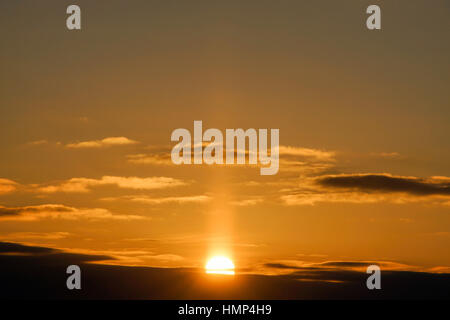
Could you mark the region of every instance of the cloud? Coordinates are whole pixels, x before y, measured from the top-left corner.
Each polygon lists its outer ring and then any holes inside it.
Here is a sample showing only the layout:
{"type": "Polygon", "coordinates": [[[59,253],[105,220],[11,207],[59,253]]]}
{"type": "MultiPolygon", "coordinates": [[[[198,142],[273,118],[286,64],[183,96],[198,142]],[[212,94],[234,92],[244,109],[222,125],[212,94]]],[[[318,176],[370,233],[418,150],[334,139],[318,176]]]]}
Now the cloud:
{"type": "MultiPolygon", "coordinates": [[[[157,197],[150,197],[143,195],[128,195],[130,196],[114,197],[109,197],[103,198],[100,200],[109,201],[123,200],[149,204],[159,204],[176,203],[180,204],[195,203],[205,203],[211,200],[211,196],[205,195],[183,196],[157,197]]],[[[263,202],[265,200],[261,197],[249,197],[251,198],[229,201],[229,205],[240,206],[252,206],[263,202]]]]}
{"type": "Polygon", "coordinates": [[[285,155],[292,156],[301,157],[319,160],[323,161],[327,161],[334,160],[336,153],[332,151],[327,151],[316,149],[298,147],[286,146],[281,146],[283,145],[279,146],[279,150],[280,156],[285,155]]]}
{"type": "Polygon", "coordinates": [[[450,196],[450,180],[443,180],[442,178],[449,179],[446,177],[438,177],[441,179],[422,179],[414,177],[395,176],[388,174],[342,174],[340,175],[332,175],[318,178],[317,181],[321,186],[343,189],[354,189],[366,192],[378,192],[382,193],[389,192],[400,192],[418,196],[442,195],[446,196],[450,196]]]}
{"type": "Polygon", "coordinates": [[[104,250],[82,249],[64,249],[64,252],[88,255],[112,257],[114,259],[108,262],[109,265],[132,266],[160,266],[164,267],[173,266],[179,267],[181,262],[185,260],[185,258],[179,255],[171,253],[156,253],[147,249],[147,247],[143,248],[129,248],[104,250]]]}
{"type": "Polygon", "coordinates": [[[45,219],[53,219],[76,220],[84,219],[93,221],[102,220],[137,220],[146,219],[143,216],[133,215],[113,214],[109,211],[105,209],[99,208],[88,209],[84,208],[76,208],[58,204],[46,204],[42,205],[17,207],[8,207],[0,206],[0,220],[21,221],[37,221],[45,219]]]}
{"type": "Polygon", "coordinates": [[[93,140],[67,144],[66,147],[71,148],[100,148],[114,146],[128,145],[137,144],[138,142],[125,137],[108,137],[101,140],[93,140]]]}
{"type": "Polygon", "coordinates": [[[30,239],[49,240],[57,240],[66,238],[70,236],[71,234],[67,232],[17,232],[15,233],[10,233],[2,237],[2,238],[10,240],[13,239],[30,239]]]}
{"type": "Polygon", "coordinates": [[[32,141],[28,143],[26,143],[30,146],[37,146],[41,145],[48,144],[48,141],[44,139],[42,140],[40,140],[32,141]]]}
{"type": "Polygon", "coordinates": [[[231,205],[244,207],[245,206],[253,206],[258,204],[264,202],[264,199],[261,197],[251,197],[253,198],[246,199],[242,199],[230,202],[231,205]]]}
{"type": "Polygon", "coordinates": [[[0,259],[3,258],[3,262],[7,262],[4,258],[8,257],[16,259],[18,258],[22,258],[20,261],[14,261],[17,267],[22,268],[29,265],[29,263],[36,262],[35,258],[39,258],[40,262],[47,261],[46,266],[50,263],[55,264],[61,264],[67,266],[71,264],[78,264],[86,262],[102,261],[109,260],[113,260],[116,258],[105,255],[101,255],[85,254],[77,252],[69,252],[59,249],[48,247],[35,246],[12,242],[0,242],[0,259]],[[24,263],[23,258],[31,258],[26,265],[21,265],[20,262],[24,263]]]}
{"type": "Polygon", "coordinates": [[[350,174],[326,175],[310,178],[303,178],[300,187],[283,190],[286,194],[281,195],[280,198],[286,205],[312,205],[319,202],[338,203],[365,203],[390,202],[398,204],[416,202],[425,202],[442,205],[448,205],[450,200],[450,178],[446,177],[432,177],[425,179],[416,177],[404,176],[396,176],[385,173],[378,174],[373,173],[367,174],[350,174]]]}
{"type": "Polygon", "coordinates": [[[149,255],[151,256],[145,255],[139,257],[142,259],[155,260],[161,262],[179,262],[184,260],[184,258],[182,256],[174,254],[158,254],[156,255],[149,255]]]}
{"type": "Polygon", "coordinates": [[[125,200],[149,204],[156,204],[177,203],[181,204],[192,203],[203,203],[212,199],[207,195],[185,196],[161,197],[151,197],[140,195],[135,195],[133,196],[127,196],[119,197],[105,198],[101,199],[106,201],[117,200],[125,200]]]}
{"type": "Polygon", "coordinates": [[[101,180],[100,184],[114,184],[121,188],[138,189],[146,190],[167,188],[171,187],[182,186],[186,184],[186,183],[180,180],[174,178],[168,177],[151,177],[147,178],[131,177],[124,177],[104,176],[101,180]]]}
{"type": "Polygon", "coordinates": [[[52,248],[41,247],[33,246],[29,246],[21,244],[9,242],[0,242],[0,255],[9,254],[47,254],[56,252],[56,250],[52,248]]]}
{"type": "Polygon", "coordinates": [[[279,168],[280,172],[294,172],[304,176],[311,176],[326,172],[335,167],[336,158],[335,160],[336,152],[317,149],[299,147],[285,146],[279,146],[280,160],[279,168]]]}
{"type": "Polygon", "coordinates": [[[421,269],[419,267],[398,262],[392,261],[352,261],[354,260],[346,261],[332,261],[310,262],[295,260],[283,260],[281,261],[276,261],[264,264],[262,268],[277,269],[285,270],[285,272],[281,271],[282,273],[295,271],[332,270],[347,270],[365,272],[368,266],[373,265],[378,265],[382,270],[389,271],[397,270],[406,271],[416,271],[421,269]]]}
{"type": "MultiPolygon", "coordinates": [[[[388,197],[384,196],[366,194],[354,192],[335,192],[323,191],[319,190],[313,191],[307,190],[309,191],[294,191],[294,193],[280,196],[280,198],[285,204],[290,206],[295,205],[313,205],[317,203],[374,203],[388,200],[388,197]]],[[[397,201],[400,201],[400,198],[397,198],[397,201]]]]}
{"type": "Polygon", "coordinates": [[[15,182],[11,180],[7,179],[1,179],[0,177],[0,194],[3,194],[12,192],[16,190],[18,184],[15,182]]]}
{"type": "Polygon", "coordinates": [[[147,190],[161,189],[187,185],[187,183],[181,180],[169,177],[146,177],[148,178],[132,177],[104,176],[100,179],[78,178],[73,178],[67,181],[57,185],[50,185],[37,188],[37,191],[45,193],[65,192],[70,193],[74,192],[77,193],[82,193],[89,192],[91,187],[109,185],[114,185],[120,188],[130,189],[147,190]]]}
{"type": "Polygon", "coordinates": [[[309,175],[315,175],[323,173],[331,169],[335,166],[334,163],[326,162],[319,162],[301,161],[294,159],[293,160],[282,158],[280,161],[280,172],[294,172],[304,176],[309,175]]]}
{"type": "Polygon", "coordinates": [[[370,156],[374,157],[390,159],[396,159],[401,158],[401,154],[397,152],[381,152],[377,153],[373,152],[374,153],[370,153],[370,156]]]}
{"type": "Polygon", "coordinates": [[[169,151],[167,154],[137,154],[129,155],[127,156],[128,162],[135,164],[140,164],[161,165],[174,165],[171,160],[169,151]]]}
{"type": "MultiPolygon", "coordinates": [[[[295,172],[305,174],[310,174],[323,172],[334,166],[336,152],[309,148],[286,146],[279,146],[280,161],[280,170],[287,172],[295,172]]],[[[174,165],[171,160],[171,148],[167,146],[162,147],[153,147],[157,151],[147,154],[132,154],[127,156],[127,161],[134,164],[145,164],[159,166],[169,166],[174,165]]],[[[239,153],[249,155],[249,149],[243,150],[235,150],[235,156],[239,153]]],[[[244,166],[252,168],[259,165],[251,165],[247,163],[239,166],[244,166]]],[[[202,145],[204,147],[208,146],[211,142],[203,142],[202,145]]],[[[215,163],[215,166],[230,166],[225,163],[221,165],[215,163]]],[[[223,147],[224,157],[227,151],[227,147],[223,147]]],[[[211,144],[222,145],[221,143],[214,142],[211,144]]],[[[194,152],[192,152],[190,157],[194,157],[194,152]]]]}

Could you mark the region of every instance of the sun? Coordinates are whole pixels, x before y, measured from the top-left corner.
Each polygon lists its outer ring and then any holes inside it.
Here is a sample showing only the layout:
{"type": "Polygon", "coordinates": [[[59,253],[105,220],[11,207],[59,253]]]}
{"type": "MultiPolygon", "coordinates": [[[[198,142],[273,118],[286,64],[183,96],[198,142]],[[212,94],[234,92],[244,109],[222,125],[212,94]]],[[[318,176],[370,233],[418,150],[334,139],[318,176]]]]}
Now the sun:
{"type": "Polygon", "coordinates": [[[234,271],[235,267],[231,259],[228,258],[223,256],[215,256],[208,260],[208,261],[205,267],[206,273],[211,274],[235,275],[234,271]]]}

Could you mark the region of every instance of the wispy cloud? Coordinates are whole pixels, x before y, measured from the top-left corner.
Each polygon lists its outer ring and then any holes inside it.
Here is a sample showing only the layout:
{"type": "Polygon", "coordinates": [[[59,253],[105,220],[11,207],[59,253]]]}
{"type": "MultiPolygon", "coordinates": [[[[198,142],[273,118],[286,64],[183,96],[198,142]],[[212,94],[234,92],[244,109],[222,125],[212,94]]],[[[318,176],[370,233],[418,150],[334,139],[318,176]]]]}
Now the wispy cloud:
{"type": "Polygon", "coordinates": [[[134,215],[114,214],[107,210],[102,208],[79,208],[71,207],[59,204],[45,204],[43,205],[17,207],[8,207],[0,206],[0,220],[27,221],[36,221],[46,219],[53,219],[76,220],[84,219],[89,220],[141,220],[146,218],[142,216],[134,215]]]}
{"type": "Polygon", "coordinates": [[[283,203],[289,206],[302,205],[313,205],[319,203],[352,203],[356,204],[361,203],[374,203],[384,201],[388,201],[389,198],[378,195],[371,195],[359,193],[351,192],[338,192],[316,191],[307,191],[299,190],[292,193],[279,196],[283,203]]]}
{"type": "Polygon", "coordinates": [[[0,194],[3,194],[12,192],[16,190],[18,185],[17,183],[13,181],[8,179],[4,179],[0,178],[0,194]]]}
{"type": "Polygon", "coordinates": [[[140,164],[161,165],[173,165],[173,164],[170,157],[170,153],[169,152],[165,154],[138,154],[128,155],[127,158],[128,162],[135,164],[140,164]]]}
{"type": "MultiPolygon", "coordinates": [[[[209,195],[204,194],[202,195],[180,196],[158,197],[151,197],[143,195],[132,195],[117,197],[108,197],[100,199],[106,201],[114,201],[121,200],[130,201],[148,204],[154,204],[156,205],[161,204],[176,203],[180,204],[197,203],[199,204],[206,203],[214,198],[209,195]]],[[[231,205],[238,206],[252,206],[263,202],[265,200],[261,197],[253,196],[252,197],[242,198],[236,200],[232,200],[228,203],[231,205]]]]}
{"type": "Polygon", "coordinates": [[[370,156],[375,157],[390,159],[397,159],[402,157],[400,153],[396,152],[381,152],[375,153],[377,152],[374,152],[370,153],[370,156]]]}
{"type": "Polygon", "coordinates": [[[108,201],[119,200],[124,200],[143,203],[150,204],[156,204],[177,203],[183,204],[190,203],[203,203],[212,199],[206,195],[187,196],[183,196],[161,197],[150,197],[142,195],[133,195],[131,196],[115,197],[103,198],[102,200],[108,201]]]}
{"type": "Polygon", "coordinates": [[[146,190],[161,189],[182,186],[188,184],[181,180],[169,177],[145,177],[147,178],[132,177],[104,176],[100,179],[80,178],[73,178],[59,184],[55,185],[42,186],[37,188],[38,192],[48,193],[63,192],[72,193],[70,192],[81,193],[89,192],[91,187],[109,185],[114,185],[120,188],[146,190]]]}
{"type": "Polygon", "coordinates": [[[27,143],[27,145],[32,146],[36,146],[48,144],[48,141],[44,139],[40,140],[38,140],[32,141],[27,143]]]}
{"type": "Polygon", "coordinates": [[[364,261],[356,260],[324,261],[316,262],[296,260],[282,260],[278,261],[274,261],[264,264],[261,269],[269,273],[280,274],[290,274],[294,272],[298,275],[305,274],[312,272],[333,271],[339,270],[344,271],[352,271],[365,272],[368,266],[373,265],[378,265],[383,270],[388,271],[418,271],[422,269],[417,266],[402,263],[394,261],[375,260],[371,261],[363,260],[364,261]]]}
{"type": "Polygon", "coordinates": [[[233,201],[230,202],[231,205],[243,207],[248,206],[253,206],[261,203],[265,201],[264,200],[263,197],[258,197],[258,196],[256,197],[252,197],[245,199],[241,199],[233,201]]]}
{"type": "Polygon", "coordinates": [[[1,238],[5,240],[25,240],[29,239],[46,240],[57,240],[66,238],[70,236],[71,234],[67,232],[17,232],[13,233],[9,233],[5,235],[4,234],[1,238]]]}
{"type": "Polygon", "coordinates": [[[109,250],[76,249],[62,249],[64,252],[76,254],[112,257],[107,263],[110,265],[133,266],[170,266],[174,267],[181,266],[180,262],[184,262],[185,258],[177,254],[164,252],[165,253],[159,253],[143,248],[137,247],[139,248],[129,248],[109,250]]]}
{"type": "MultiPolygon", "coordinates": [[[[322,173],[335,166],[335,160],[336,152],[317,149],[281,145],[279,148],[280,159],[279,160],[279,170],[285,172],[294,172],[299,174],[308,175],[322,173]]],[[[160,166],[170,166],[174,165],[171,160],[170,154],[171,150],[170,146],[154,146],[155,151],[150,153],[131,154],[127,156],[127,162],[134,164],[160,166]]],[[[239,153],[247,156],[251,153],[247,150],[234,150],[236,155],[239,153]]],[[[251,165],[247,163],[239,166],[253,168],[260,165],[251,165]]],[[[206,147],[210,143],[204,141],[201,146],[206,147]]],[[[215,164],[214,166],[232,166],[225,164],[215,164]]],[[[213,142],[213,145],[222,146],[222,143],[213,142]]],[[[224,156],[227,151],[227,147],[223,147],[224,156]]],[[[191,158],[195,154],[191,152],[191,158]]]]}
{"type": "Polygon", "coordinates": [[[279,149],[280,156],[284,155],[300,157],[314,159],[323,161],[324,160],[328,161],[333,160],[336,154],[334,151],[327,151],[316,149],[299,147],[285,146],[281,145],[279,149]]]}
{"type": "Polygon", "coordinates": [[[67,144],[66,147],[71,148],[99,148],[115,146],[128,145],[137,144],[138,142],[125,137],[108,137],[101,140],[95,140],[85,141],[67,144]]]}

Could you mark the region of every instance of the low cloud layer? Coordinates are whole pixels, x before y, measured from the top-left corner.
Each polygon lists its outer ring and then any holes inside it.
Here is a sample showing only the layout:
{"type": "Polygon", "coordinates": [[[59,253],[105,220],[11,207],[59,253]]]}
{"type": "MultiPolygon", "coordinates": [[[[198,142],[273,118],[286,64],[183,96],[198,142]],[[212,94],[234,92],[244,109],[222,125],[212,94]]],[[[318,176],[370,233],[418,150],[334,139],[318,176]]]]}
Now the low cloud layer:
{"type": "Polygon", "coordinates": [[[324,271],[339,270],[349,270],[353,271],[366,272],[367,267],[371,265],[376,265],[385,271],[392,271],[396,270],[400,271],[417,271],[422,269],[419,267],[393,261],[356,261],[352,260],[346,261],[333,261],[311,262],[293,260],[291,261],[283,261],[267,263],[262,266],[269,271],[273,269],[277,273],[281,272],[286,273],[304,271],[320,270],[324,271]]]}
{"type": "Polygon", "coordinates": [[[1,236],[0,238],[3,239],[12,240],[12,239],[16,240],[17,239],[22,240],[26,239],[41,240],[57,240],[66,238],[72,235],[68,232],[15,232],[13,233],[9,233],[1,236]]]}
{"type": "Polygon", "coordinates": [[[42,260],[46,260],[53,263],[60,264],[66,264],[68,259],[72,265],[73,264],[88,262],[109,260],[113,260],[116,258],[106,255],[100,255],[66,252],[62,250],[54,248],[27,245],[13,242],[0,242],[0,259],[5,256],[20,257],[37,257],[42,260]]]}
{"type": "MultiPolygon", "coordinates": [[[[223,281],[220,290],[212,286],[211,276],[205,274],[203,269],[191,268],[155,268],[112,265],[118,262],[115,254],[145,254],[145,252],[110,252],[69,252],[62,249],[34,246],[8,242],[0,242],[0,262],[4,271],[0,276],[3,289],[0,294],[0,298],[57,299],[192,299],[376,299],[424,299],[437,298],[442,299],[448,297],[449,274],[442,273],[407,271],[389,267],[382,262],[378,262],[382,269],[382,282],[383,290],[367,290],[365,284],[368,276],[364,270],[357,270],[353,268],[364,268],[371,261],[329,261],[307,266],[302,266],[294,262],[269,262],[263,267],[276,271],[272,274],[237,273],[232,281],[223,281]],[[65,286],[67,265],[77,264],[82,268],[83,289],[76,292],[67,290],[65,286]]],[[[176,262],[183,258],[173,254],[158,254],[150,256],[155,260],[176,262]]]]}
{"type": "Polygon", "coordinates": [[[53,219],[76,220],[84,219],[89,220],[141,220],[146,218],[144,216],[132,215],[114,214],[105,209],[99,208],[76,208],[58,204],[45,204],[43,205],[16,207],[8,207],[0,206],[0,220],[25,221],[36,221],[44,219],[53,219]]]}

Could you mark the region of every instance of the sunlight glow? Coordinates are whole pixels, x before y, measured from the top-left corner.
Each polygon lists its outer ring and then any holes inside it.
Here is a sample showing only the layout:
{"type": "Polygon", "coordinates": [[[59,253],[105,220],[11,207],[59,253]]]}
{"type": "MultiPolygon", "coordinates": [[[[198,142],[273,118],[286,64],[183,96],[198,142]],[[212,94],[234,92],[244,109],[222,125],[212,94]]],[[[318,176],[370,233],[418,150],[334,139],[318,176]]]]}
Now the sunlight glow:
{"type": "Polygon", "coordinates": [[[208,260],[208,261],[205,267],[206,271],[206,273],[211,274],[235,275],[234,269],[235,267],[233,263],[229,258],[222,256],[216,256],[208,260]]]}

